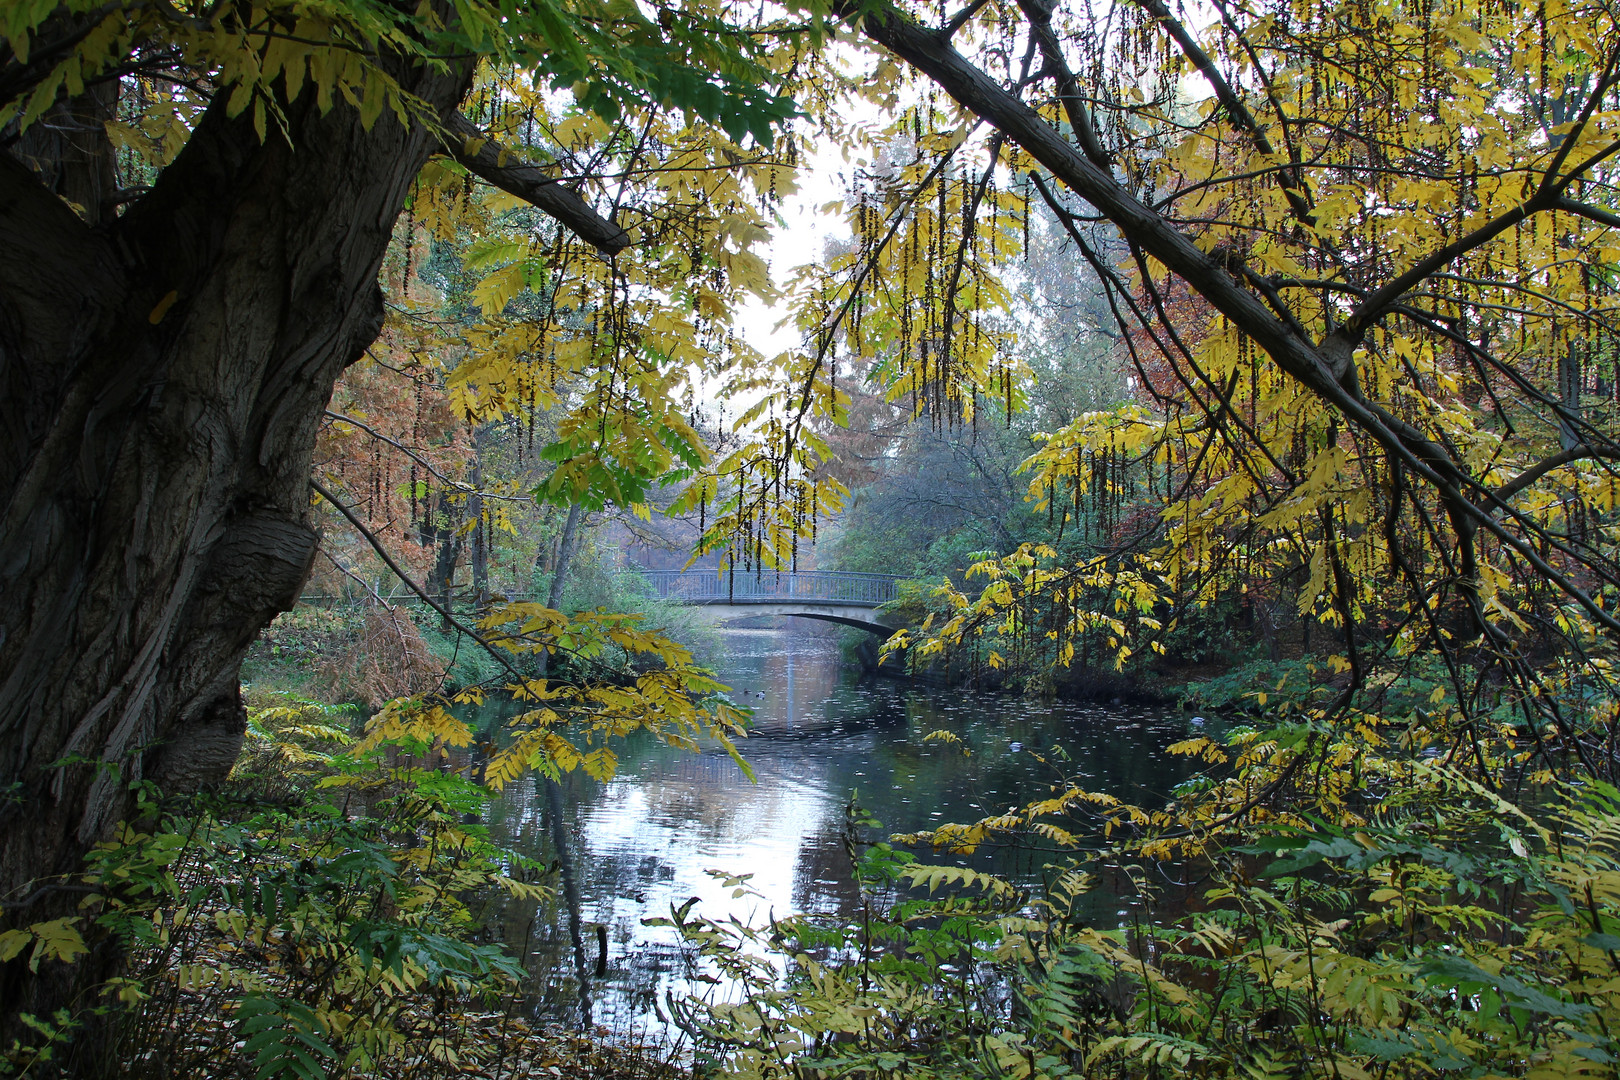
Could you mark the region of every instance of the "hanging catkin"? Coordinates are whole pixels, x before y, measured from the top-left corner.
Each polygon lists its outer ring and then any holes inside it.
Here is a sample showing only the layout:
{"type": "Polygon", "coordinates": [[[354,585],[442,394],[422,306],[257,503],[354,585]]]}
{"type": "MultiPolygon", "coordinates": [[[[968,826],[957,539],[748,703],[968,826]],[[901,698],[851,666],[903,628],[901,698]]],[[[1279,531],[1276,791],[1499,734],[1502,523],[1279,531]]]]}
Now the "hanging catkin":
{"type": "Polygon", "coordinates": [[[1022,233],[1023,258],[1027,262],[1030,256],[1030,242],[1031,218],[1033,207],[1034,186],[1033,181],[1034,173],[1030,172],[1025,175],[1023,186],[1023,193],[1024,205],[1021,223],[1022,233]]]}
{"type": "Polygon", "coordinates": [[[1077,523],[1082,521],[1080,516],[1082,495],[1081,490],[1083,462],[1083,448],[1076,444],[1072,488],[1073,510],[1077,523]]]}

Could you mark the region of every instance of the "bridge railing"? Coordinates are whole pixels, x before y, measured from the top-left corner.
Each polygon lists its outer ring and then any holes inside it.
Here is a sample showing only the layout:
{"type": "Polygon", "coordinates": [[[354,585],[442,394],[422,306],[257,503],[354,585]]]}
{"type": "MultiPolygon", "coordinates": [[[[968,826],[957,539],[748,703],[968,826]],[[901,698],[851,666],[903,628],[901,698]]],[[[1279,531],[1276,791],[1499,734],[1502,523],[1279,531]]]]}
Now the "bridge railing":
{"type": "Polygon", "coordinates": [[[717,573],[710,570],[662,571],[639,570],[658,597],[691,603],[772,603],[802,601],[875,607],[896,599],[898,579],[889,575],[826,571],[717,573]]]}
{"type": "MultiPolygon", "coordinates": [[[[775,572],[719,574],[712,570],[648,570],[632,567],[626,569],[639,575],[660,598],[689,603],[774,603],[800,601],[875,607],[897,599],[897,578],[888,575],[830,571],[775,572]]],[[[300,603],[321,606],[364,603],[366,598],[307,594],[300,598],[300,603]]],[[[544,594],[513,593],[502,596],[505,602],[533,601],[545,602],[544,594]]],[[[414,593],[399,592],[384,599],[389,603],[419,604],[421,600],[414,593]]],[[[467,607],[469,600],[459,594],[451,601],[458,611],[467,607]]]]}

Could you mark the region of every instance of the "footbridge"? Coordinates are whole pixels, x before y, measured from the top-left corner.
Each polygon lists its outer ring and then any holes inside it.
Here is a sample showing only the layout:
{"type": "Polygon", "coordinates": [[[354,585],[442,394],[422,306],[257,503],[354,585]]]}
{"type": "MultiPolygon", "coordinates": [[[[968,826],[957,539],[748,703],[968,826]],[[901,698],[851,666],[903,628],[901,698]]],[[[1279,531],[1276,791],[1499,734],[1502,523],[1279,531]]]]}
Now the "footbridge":
{"type": "MultiPolygon", "coordinates": [[[[661,599],[702,609],[715,622],[758,617],[794,617],[814,619],[855,627],[886,638],[902,625],[904,620],[879,610],[898,596],[898,578],[890,575],[826,571],[718,573],[712,569],[675,571],[642,569],[631,565],[623,570],[638,575],[661,599]]],[[[300,597],[300,603],[321,606],[345,603],[345,597],[313,594],[300,597]]],[[[410,591],[382,598],[387,603],[419,604],[422,598],[410,591]]],[[[541,594],[507,594],[497,599],[506,602],[545,602],[541,594]]],[[[454,606],[464,611],[465,604],[460,598],[454,606]]]]}
{"type": "Polygon", "coordinates": [[[675,571],[639,570],[659,598],[704,609],[717,621],[769,616],[808,618],[851,626],[885,638],[901,625],[901,620],[878,610],[898,596],[898,578],[890,575],[825,571],[773,572],[717,572],[711,569],[675,571]]]}

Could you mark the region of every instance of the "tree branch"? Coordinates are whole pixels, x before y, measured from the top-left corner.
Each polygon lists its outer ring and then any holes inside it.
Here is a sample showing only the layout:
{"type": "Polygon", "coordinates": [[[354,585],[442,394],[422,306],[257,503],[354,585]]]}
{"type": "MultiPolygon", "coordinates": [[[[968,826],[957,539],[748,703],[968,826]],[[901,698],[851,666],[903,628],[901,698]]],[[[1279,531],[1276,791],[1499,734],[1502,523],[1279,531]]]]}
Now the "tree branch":
{"type": "Polygon", "coordinates": [[[1540,211],[1556,207],[1560,197],[1560,192],[1544,193],[1539,191],[1529,199],[1464,236],[1435,250],[1374,292],[1359,304],[1342,326],[1324,341],[1323,348],[1344,355],[1346,362],[1368,329],[1412,288],[1460,256],[1481,246],[1540,211]]]}
{"type": "Polygon", "coordinates": [[[371,584],[346,567],[322,546],[317,551],[341,573],[361,586],[380,606],[389,611],[394,610],[394,606],[381,596],[371,584]]]}
{"type": "Polygon", "coordinates": [[[1435,251],[1374,292],[1356,308],[1340,329],[1323,342],[1323,350],[1350,352],[1376,320],[1413,287],[1462,255],[1483,245],[1536,213],[1551,210],[1564,209],[1606,225],[1620,225],[1620,218],[1599,209],[1567,198],[1565,192],[1577,178],[1601,160],[1620,151],[1620,141],[1615,141],[1593,155],[1561,179],[1549,180],[1518,206],[1435,251]]]}
{"type": "Polygon", "coordinates": [[[1020,6],[1030,21],[1032,37],[1038,45],[1047,69],[1057,80],[1060,100],[1076,137],[1085,153],[1099,169],[1112,170],[1113,162],[1102,143],[1081,96],[1078,81],[1068,63],[1056,34],[1051,25],[1051,8],[1046,0],[1021,0],[1020,6]]]}
{"type": "MultiPolygon", "coordinates": [[[[1235,125],[1247,133],[1256,149],[1267,157],[1279,157],[1266,131],[1222,73],[1219,67],[1162,0],[1137,0],[1139,6],[1161,24],[1187,58],[1200,72],[1235,125]]],[[[1297,156],[1291,152],[1288,157],[1292,163],[1277,170],[1284,194],[1296,219],[1308,229],[1315,230],[1316,216],[1307,193],[1301,184],[1297,156]]],[[[1286,123],[1279,104],[1273,99],[1277,107],[1286,142],[1286,123]]],[[[1264,82],[1264,73],[1256,58],[1255,69],[1264,82]]],[[[1236,26],[1229,22],[1234,34],[1238,33],[1236,26]]]]}
{"type": "Polygon", "coordinates": [[[948,40],[980,11],[987,4],[989,0],[972,0],[946,22],[939,31],[940,37],[944,40],[948,40]]]}
{"type": "Polygon", "coordinates": [[[1505,505],[1508,500],[1550,472],[1579,460],[1601,459],[1620,460],[1620,449],[1597,447],[1581,442],[1575,446],[1551,455],[1527,469],[1516,477],[1499,487],[1492,493],[1494,500],[1505,505]]]}
{"type": "Polygon", "coordinates": [[[1556,208],[1588,219],[1612,228],[1620,228],[1620,215],[1596,206],[1567,197],[1558,199],[1556,208]]]}
{"type": "MultiPolygon", "coordinates": [[[[1244,332],[1286,373],[1339,411],[1434,488],[1459,532],[1483,527],[1552,583],[1611,633],[1620,634],[1620,619],[1597,604],[1585,590],[1464,492],[1489,496],[1491,491],[1470,474],[1443,445],[1381,403],[1364,398],[1357,384],[1352,352],[1357,339],[1342,327],[1319,346],[1296,333],[1254,293],[1241,286],[1215,257],[1199,249],[1177,226],[1147,206],[1078,150],[1049,122],[935,35],[882,0],[834,0],[833,14],[857,22],[864,35],[927,75],[961,105],[1005,133],[1074,192],[1089,202],[1131,241],[1181,279],[1244,332]]],[[[1564,192],[1561,187],[1544,196],[1540,194],[1420,262],[1421,274],[1430,274],[1458,254],[1484,242],[1534,212],[1553,207],[1564,192]]],[[[1366,326],[1421,278],[1416,267],[1372,294],[1357,311],[1366,326]]]]}
{"type": "Polygon", "coordinates": [[[540,169],[527,163],[483,133],[458,112],[452,112],[446,121],[450,156],[469,170],[491,184],[530,203],[550,215],[579,237],[610,257],[631,245],[630,237],[620,226],[602,216],[576,193],[540,169]]]}
{"type": "MultiPolygon", "coordinates": [[[[1541,190],[1562,190],[1568,185],[1558,180],[1558,173],[1605,94],[1614,83],[1616,59],[1620,57],[1620,49],[1611,49],[1595,86],[1584,103],[1579,116],[1568,131],[1560,137],[1554,157],[1545,170],[1541,190]]],[[[1593,163],[1589,161],[1581,163],[1570,175],[1575,176],[1585,171],[1593,163]]],[[[1615,151],[1612,141],[1606,151],[1599,151],[1604,156],[1615,151]]]]}
{"type": "Polygon", "coordinates": [[[455,489],[458,493],[478,496],[482,498],[526,504],[533,504],[533,497],[504,495],[494,492],[480,490],[473,485],[447,476],[410,447],[390,437],[365,423],[347,415],[327,409],[324,414],[327,418],[350,425],[399,450],[446,486],[455,489]]]}
{"type": "Polygon", "coordinates": [[[1224,263],[1202,250],[1170,222],[1143,203],[1062,136],[1054,126],[929,31],[888,5],[864,7],[856,0],[836,0],[833,12],[849,19],[860,15],[865,35],[922,71],[967,109],[1004,132],[1073,191],[1101,211],[1123,233],[1209,300],[1284,368],[1311,387],[1324,389],[1338,381],[1310,342],[1300,338],[1269,310],[1261,298],[1240,286],[1228,273],[1224,263]]]}
{"type": "Polygon", "coordinates": [[[436,601],[404,571],[377,537],[363,524],[352,510],[312,476],[309,481],[310,487],[342,514],[361,535],[396,576],[425,603],[459,631],[465,634],[478,644],[520,684],[527,684],[528,678],[516,669],[496,647],[473,629],[460,621],[448,610],[436,601]]]}

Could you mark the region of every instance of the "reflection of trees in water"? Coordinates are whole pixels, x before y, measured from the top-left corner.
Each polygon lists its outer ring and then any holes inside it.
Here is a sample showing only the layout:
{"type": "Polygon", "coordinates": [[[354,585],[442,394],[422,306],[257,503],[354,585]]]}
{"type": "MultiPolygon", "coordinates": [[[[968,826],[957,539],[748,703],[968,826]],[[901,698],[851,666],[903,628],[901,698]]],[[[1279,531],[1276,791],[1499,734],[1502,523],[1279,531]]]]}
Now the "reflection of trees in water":
{"type": "Polygon", "coordinates": [[[846,848],[842,820],[823,822],[822,827],[803,840],[797,857],[792,896],[794,912],[827,912],[848,913],[856,910],[860,901],[859,887],[854,879],[853,868],[846,848]]]}
{"type": "Polygon", "coordinates": [[[747,754],[760,781],[751,783],[727,754],[711,752],[694,754],[672,751],[597,792],[590,812],[603,818],[632,813],[658,829],[678,831],[684,842],[750,836],[787,816],[808,797],[819,802],[827,785],[827,757],[793,748],[755,744],[760,752],[747,754]]]}
{"type": "Polygon", "coordinates": [[[524,989],[526,1006],[533,1016],[552,1018],[578,1016],[581,1003],[579,988],[570,974],[574,950],[557,870],[561,865],[548,831],[551,824],[546,800],[540,796],[535,778],[528,777],[509,787],[503,798],[493,803],[492,834],[523,857],[550,869],[541,871],[512,866],[510,873],[525,880],[541,880],[554,890],[551,898],[541,901],[519,901],[506,898],[485,919],[486,933],[505,944],[509,952],[518,957],[530,976],[524,989]]]}
{"type": "MultiPolygon", "coordinates": [[[[854,913],[860,902],[842,837],[844,804],[852,788],[882,825],[870,838],[978,819],[1047,795],[1064,777],[1136,802],[1150,802],[1192,772],[1194,763],[1166,756],[1164,747],[1187,734],[1174,719],[1153,714],[912,687],[887,680],[861,680],[838,670],[836,656],[807,650],[788,655],[743,654],[721,675],[739,690],[764,689],[766,698],[755,699],[762,725],[741,747],[761,779],[752,785],[723,752],[691,754],[642,737],[622,745],[620,778],[606,786],[577,775],[566,778],[565,818],[574,844],[586,919],[608,926],[612,960],[607,984],[599,988],[598,1020],[622,1032],[647,1021],[662,979],[686,980],[692,974],[678,949],[640,926],[640,920],[686,899],[688,878],[697,864],[740,874],[763,869],[766,858],[788,883],[790,899],[773,892],[773,903],[799,910],[854,913]],[[961,746],[921,740],[938,728],[954,732],[961,746]],[[1050,753],[1054,742],[1068,750],[1067,760],[1050,753]],[[1043,766],[1032,751],[1043,753],[1053,764],[1043,766]]],[[[547,1016],[564,1017],[577,1008],[565,910],[554,900],[541,906],[508,904],[493,927],[535,974],[533,1002],[547,1016]]],[[[528,780],[510,787],[495,828],[519,850],[549,866],[556,860],[538,787],[528,780]]],[[[1065,855],[1036,838],[1019,838],[982,848],[971,865],[1034,885],[1065,855]]],[[[1082,920],[1108,926],[1128,903],[1106,887],[1083,904],[1082,920]]],[[[949,855],[921,851],[924,861],[952,861],[949,855]]]]}
{"type": "Polygon", "coordinates": [[[840,681],[840,673],[836,663],[828,663],[825,656],[790,649],[766,658],[762,666],[759,689],[766,693],[764,698],[744,702],[756,709],[755,722],[761,730],[818,726],[826,722],[825,702],[837,692],[840,681]]]}

